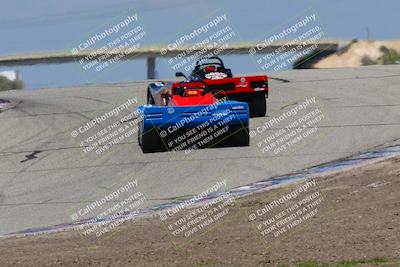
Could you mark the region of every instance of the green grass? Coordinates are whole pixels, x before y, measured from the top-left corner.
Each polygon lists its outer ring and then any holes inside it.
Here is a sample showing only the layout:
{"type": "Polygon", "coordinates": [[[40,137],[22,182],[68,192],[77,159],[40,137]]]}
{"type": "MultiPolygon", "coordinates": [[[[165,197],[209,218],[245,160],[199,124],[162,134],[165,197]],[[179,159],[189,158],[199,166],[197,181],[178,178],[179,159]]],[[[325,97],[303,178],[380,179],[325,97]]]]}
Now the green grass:
{"type": "Polygon", "coordinates": [[[12,81],[7,78],[3,76],[0,76],[0,91],[5,91],[9,90],[22,89],[23,87],[23,83],[20,81],[12,81]]]}
{"type": "MultiPolygon", "coordinates": [[[[361,267],[365,264],[372,264],[376,266],[384,266],[390,264],[396,264],[396,266],[400,266],[400,260],[391,260],[387,258],[372,258],[374,259],[369,259],[345,261],[339,263],[331,264],[320,263],[316,261],[312,261],[314,260],[300,262],[296,264],[292,265],[289,265],[292,267],[361,267]]],[[[279,267],[288,267],[290,266],[288,265],[279,265],[279,267]]]]}
{"type": "Polygon", "coordinates": [[[381,60],[382,64],[386,65],[389,64],[400,64],[400,53],[392,49],[389,49],[383,46],[382,48],[381,46],[381,50],[384,54],[381,60]]]}

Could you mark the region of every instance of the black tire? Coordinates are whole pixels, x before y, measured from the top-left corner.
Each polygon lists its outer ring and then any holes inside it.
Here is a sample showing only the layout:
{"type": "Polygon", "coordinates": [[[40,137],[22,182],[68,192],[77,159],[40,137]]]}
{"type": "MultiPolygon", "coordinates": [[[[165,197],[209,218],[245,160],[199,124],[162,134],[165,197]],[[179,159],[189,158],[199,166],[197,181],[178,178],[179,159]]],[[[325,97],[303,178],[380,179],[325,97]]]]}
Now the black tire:
{"type": "Polygon", "coordinates": [[[147,104],[153,104],[151,105],[155,104],[154,99],[150,92],[150,90],[148,87],[147,92],[147,104]]]}
{"type": "Polygon", "coordinates": [[[262,117],[266,115],[267,107],[266,98],[263,94],[263,96],[255,97],[253,99],[250,106],[250,116],[253,117],[262,117]]]}
{"type": "Polygon", "coordinates": [[[233,144],[236,146],[249,146],[250,141],[249,136],[249,131],[248,127],[245,127],[241,126],[233,136],[233,144]]]}
{"type": "Polygon", "coordinates": [[[138,127],[138,132],[137,136],[138,144],[142,149],[142,143],[141,141],[142,137],[143,125],[143,121],[141,122],[139,122],[138,127]]]}
{"type": "Polygon", "coordinates": [[[161,150],[159,149],[158,149],[150,144],[147,143],[147,141],[144,145],[143,143],[141,147],[142,148],[142,152],[145,153],[151,153],[158,152],[161,150]]]}
{"type": "Polygon", "coordinates": [[[152,153],[161,151],[160,147],[156,146],[155,143],[157,143],[157,140],[152,140],[148,138],[147,139],[146,141],[144,138],[142,145],[141,143],[141,148],[143,153],[152,153]]]}
{"type": "Polygon", "coordinates": [[[161,139],[159,135],[155,129],[154,129],[144,133],[141,130],[140,133],[142,136],[142,142],[140,142],[141,150],[142,148],[143,153],[149,153],[160,152],[165,150],[161,139]]]}

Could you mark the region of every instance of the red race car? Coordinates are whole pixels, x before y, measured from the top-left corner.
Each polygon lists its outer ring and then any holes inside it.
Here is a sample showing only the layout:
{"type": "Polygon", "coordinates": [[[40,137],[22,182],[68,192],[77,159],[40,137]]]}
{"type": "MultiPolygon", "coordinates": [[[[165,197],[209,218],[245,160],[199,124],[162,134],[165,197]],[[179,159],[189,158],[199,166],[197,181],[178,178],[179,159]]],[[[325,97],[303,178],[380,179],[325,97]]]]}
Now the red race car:
{"type": "MultiPolygon", "coordinates": [[[[209,58],[203,58],[198,60],[191,74],[188,78],[181,72],[176,73],[176,77],[185,77],[185,86],[190,86],[191,83],[195,84],[199,82],[204,82],[211,93],[218,99],[236,100],[248,103],[251,117],[260,117],[266,115],[266,99],[268,96],[268,78],[266,75],[233,77],[231,70],[225,67],[223,61],[218,57],[211,57],[209,58]]],[[[147,104],[154,104],[163,106],[168,105],[168,96],[171,92],[181,88],[181,83],[177,82],[157,82],[149,85],[147,91],[147,104]]]]}

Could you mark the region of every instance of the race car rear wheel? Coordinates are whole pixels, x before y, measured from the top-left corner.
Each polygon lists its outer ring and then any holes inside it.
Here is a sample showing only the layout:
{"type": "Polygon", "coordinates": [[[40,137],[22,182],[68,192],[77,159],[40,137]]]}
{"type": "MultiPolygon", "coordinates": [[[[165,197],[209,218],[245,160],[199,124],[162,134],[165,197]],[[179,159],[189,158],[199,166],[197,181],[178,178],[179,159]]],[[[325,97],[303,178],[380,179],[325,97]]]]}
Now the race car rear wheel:
{"type": "Polygon", "coordinates": [[[140,146],[144,154],[145,153],[149,153],[165,151],[165,147],[157,130],[153,128],[153,129],[143,132],[143,129],[140,129],[140,135],[141,141],[139,141],[140,146]]]}
{"type": "Polygon", "coordinates": [[[254,97],[251,103],[250,108],[250,113],[251,117],[262,117],[266,115],[267,106],[266,99],[266,98],[263,94],[263,96],[254,97]]]}
{"type": "Polygon", "coordinates": [[[233,136],[233,142],[235,146],[249,146],[250,141],[249,136],[249,131],[248,127],[240,126],[239,130],[236,131],[233,136]]]}
{"type": "Polygon", "coordinates": [[[160,149],[154,146],[151,143],[147,142],[146,142],[141,145],[142,151],[144,153],[152,153],[161,151],[160,149]]]}
{"type": "Polygon", "coordinates": [[[146,139],[148,140],[143,141],[141,145],[141,150],[142,148],[143,153],[152,153],[162,151],[159,146],[154,145],[158,142],[156,140],[152,140],[146,139]]]}

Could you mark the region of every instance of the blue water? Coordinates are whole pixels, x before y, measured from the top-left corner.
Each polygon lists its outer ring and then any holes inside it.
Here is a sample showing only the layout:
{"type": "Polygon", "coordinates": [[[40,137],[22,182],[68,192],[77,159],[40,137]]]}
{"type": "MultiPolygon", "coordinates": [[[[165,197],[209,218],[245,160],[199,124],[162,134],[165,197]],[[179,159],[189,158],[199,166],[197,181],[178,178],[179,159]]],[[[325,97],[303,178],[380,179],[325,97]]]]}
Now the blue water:
{"type": "MultiPolygon", "coordinates": [[[[39,1],[20,0],[3,2],[0,11],[0,55],[28,52],[69,50],[92,33],[102,29],[118,20],[118,17],[131,10],[135,10],[148,35],[141,43],[142,45],[170,43],[181,33],[192,28],[216,13],[226,13],[230,24],[237,34],[233,41],[255,41],[262,40],[291,23],[295,18],[307,13],[315,13],[318,18],[318,23],[322,26],[327,38],[350,39],[355,37],[365,40],[368,36],[373,39],[395,39],[400,37],[400,28],[391,26],[398,20],[399,0],[386,0],[384,5],[372,0],[331,1],[301,0],[296,1],[288,0],[275,1],[257,0],[246,2],[238,0],[203,1],[183,0],[157,0],[139,1],[115,0],[111,2],[107,0],[90,0],[78,2],[63,0],[56,1],[46,0],[39,1]]],[[[57,87],[102,82],[119,82],[146,79],[146,65],[143,59],[125,62],[112,70],[96,75],[83,73],[79,64],[43,65],[16,67],[0,67],[0,71],[12,69],[18,70],[27,88],[57,87]]],[[[260,72],[260,69],[249,56],[226,56],[225,60],[235,73],[260,72]]],[[[165,60],[159,59],[157,63],[157,73],[160,78],[172,77],[174,72],[165,60]]]]}

